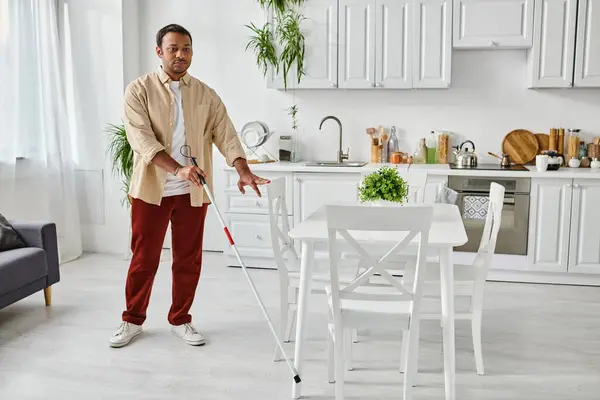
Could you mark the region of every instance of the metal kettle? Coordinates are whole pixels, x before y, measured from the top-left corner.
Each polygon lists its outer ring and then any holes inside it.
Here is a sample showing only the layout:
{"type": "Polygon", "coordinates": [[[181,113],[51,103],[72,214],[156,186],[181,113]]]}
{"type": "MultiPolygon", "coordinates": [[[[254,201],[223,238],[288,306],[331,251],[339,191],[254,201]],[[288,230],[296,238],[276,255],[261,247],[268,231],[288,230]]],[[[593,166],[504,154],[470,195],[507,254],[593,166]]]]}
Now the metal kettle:
{"type": "Polygon", "coordinates": [[[455,156],[455,163],[457,167],[461,168],[465,168],[476,167],[478,162],[477,156],[475,152],[475,146],[473,142],[469,140],[462,142],[459,146],[455,146],[453,152],[455,156]],[[471,151],[467,150],[464,150],[463,147],[466,143],[470,143],[472,147],[471,151]]]}

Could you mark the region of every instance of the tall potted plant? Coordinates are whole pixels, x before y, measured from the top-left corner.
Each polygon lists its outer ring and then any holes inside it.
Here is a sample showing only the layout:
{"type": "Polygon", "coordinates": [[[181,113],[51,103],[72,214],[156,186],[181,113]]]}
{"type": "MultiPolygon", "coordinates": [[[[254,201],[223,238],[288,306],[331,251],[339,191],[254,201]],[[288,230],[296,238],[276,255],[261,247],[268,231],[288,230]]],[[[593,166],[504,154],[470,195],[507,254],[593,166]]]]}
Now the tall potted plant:
{"type": "Polygon", "coordinates": [[[122,182],[122,191],[126,194],[122,201],[122,204],[127,204],[128,208],[132,202],[128,194],[130,185],[133,168],[133,151],[127,139],[125,128],[123,124],[120,125],[108,124],[106,131],[109,136],[109,143],[107,149],[107,153],[110,158],[112,165],[112,171],[113,175],[120,178],[122,182]]]}

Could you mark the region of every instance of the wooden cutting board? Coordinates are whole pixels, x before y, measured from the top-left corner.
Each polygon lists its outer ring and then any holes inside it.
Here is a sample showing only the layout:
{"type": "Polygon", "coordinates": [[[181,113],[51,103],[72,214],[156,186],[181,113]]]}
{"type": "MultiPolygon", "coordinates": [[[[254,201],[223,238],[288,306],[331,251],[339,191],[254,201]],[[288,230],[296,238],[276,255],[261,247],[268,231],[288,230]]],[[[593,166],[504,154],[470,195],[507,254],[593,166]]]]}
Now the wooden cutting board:
{"type": "Polygon", "coordinates": [[[538,142],[539,147],[538,152],[537,154],[541,154],[544,150],[549,150],[549,142],[550,138],[548,134],[540,133],[536,133],[535,136],[538,142]]]}
{"type": "Polygon", "coordinates": [[[538,154],[539,146],[538,141],[533,133],[527,130],[522,129],[518,129],[510,132],[506,135],[502,143],[502,152],[508,154],[513,163],[520,164],[525,164],[530,162],[536,158],[534,157],[538,154]]]}

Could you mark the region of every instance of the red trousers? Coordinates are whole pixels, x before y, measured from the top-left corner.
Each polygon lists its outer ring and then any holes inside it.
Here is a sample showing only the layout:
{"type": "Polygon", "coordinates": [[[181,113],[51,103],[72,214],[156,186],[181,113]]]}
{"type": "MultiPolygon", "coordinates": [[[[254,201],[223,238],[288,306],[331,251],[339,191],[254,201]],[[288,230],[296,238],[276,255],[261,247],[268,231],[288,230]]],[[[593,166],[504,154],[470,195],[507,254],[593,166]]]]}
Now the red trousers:
{"type": "Polygon", "coordinates": [[[141,326],[146,318],[146,313],[154,280],[159,264],[165,236],[169,221],[171,222],[173,260],[172,265],[172,303],[167,319],[173,326],[191,322],[189,311],[193,302],[201,271],[203,231],[208,204],[198,207],[191,207],[189,194],[163,198],[160,206],[150,204],[138,199],[132,199],[132,238],[131,247],[133,254],[126,281],[126,308],[122,316],[122,320],[141,326]]]}

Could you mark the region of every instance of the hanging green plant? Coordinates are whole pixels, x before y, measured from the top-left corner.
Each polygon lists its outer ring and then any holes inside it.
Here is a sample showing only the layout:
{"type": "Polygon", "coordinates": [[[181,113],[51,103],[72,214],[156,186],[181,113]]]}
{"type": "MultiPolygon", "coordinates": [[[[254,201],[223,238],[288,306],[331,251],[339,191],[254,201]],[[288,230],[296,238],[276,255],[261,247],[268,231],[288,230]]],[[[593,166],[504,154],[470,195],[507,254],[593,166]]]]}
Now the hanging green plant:
{"type": "Polygon", "coordinates": [[[256,27],[254,23],[245,26],[252,30],[255,35],[250,37],[249,41],[246,46],[246,50],[251,49],[253,50],[256,58],[256,62],[264,77],[267,75],[269,66],[273,66],[276,72],[279,72],[279,64],[274,44],[273,33],[268,22],[261,28],[256,27]]]}
{"type": "Polygon", "coordinates": [[[287,91],[288,75],[295,65],[297,83],[301,83],[301,79],[305,74],[304,67],[305,45],[305,38],[301,31],[300,26],[302,22],[306,19],[302,14],[292,10],[288,10],[285,14],[277,17],[277,34],[279,42],[282,47],[281,53],[279,59],[283,71],[284,87],[287,91]]]}
{"type": "Polygon", "coordinates": [[[294,6],[298,6],[303,4],[305,0],[257,0],[263,9],[268,9],[270,8],[279,12],[283,13],[288,9],[294,6]]]}

